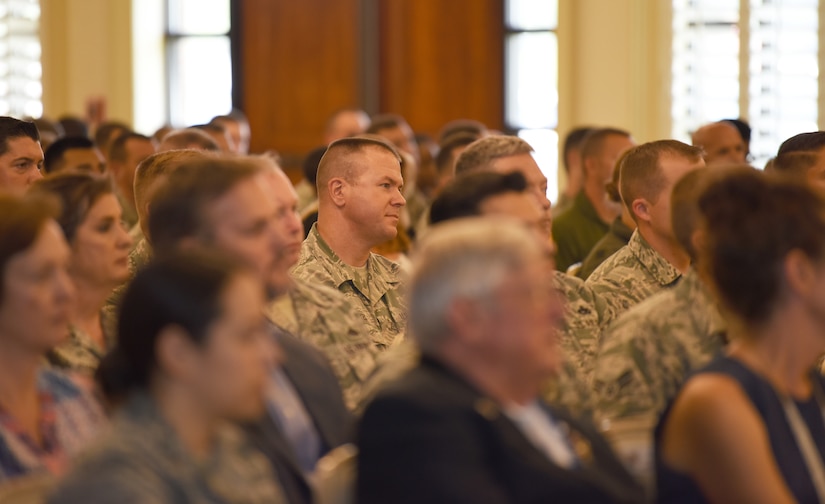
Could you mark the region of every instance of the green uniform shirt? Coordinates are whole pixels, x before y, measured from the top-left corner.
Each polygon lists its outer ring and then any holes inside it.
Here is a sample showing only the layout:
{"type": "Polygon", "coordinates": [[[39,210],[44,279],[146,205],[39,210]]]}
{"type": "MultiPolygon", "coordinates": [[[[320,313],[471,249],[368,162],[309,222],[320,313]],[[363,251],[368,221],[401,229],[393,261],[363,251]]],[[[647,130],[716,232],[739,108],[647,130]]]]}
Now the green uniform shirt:
{"type": "Polygon", "coordinates": [[[570,266],[583,260],[594,246],[609,231],[609,225],[601,220],[592,204],[582,190],[576,197],[571,207],[559,215],[553,222],[552,233],[557,248],[556,257],[556,264],[559,271],[566,271],[570,266]]]}

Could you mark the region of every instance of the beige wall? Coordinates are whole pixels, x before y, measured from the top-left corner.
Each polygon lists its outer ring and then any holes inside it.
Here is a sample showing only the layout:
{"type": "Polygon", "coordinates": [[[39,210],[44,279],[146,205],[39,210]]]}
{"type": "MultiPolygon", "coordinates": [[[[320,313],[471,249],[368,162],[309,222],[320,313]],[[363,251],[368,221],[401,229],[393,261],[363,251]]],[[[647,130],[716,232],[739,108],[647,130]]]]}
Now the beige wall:
{"type": "Polygon", "coordinates": [[[627,129],[632,132],[637,141],[646,141],[669,136],[671,131],[669,104],[670,84],[670,44],[661,42],[671,40],[669,3],[658,0],[560,0],[559,38],[560,52],[559,57],[560,123],[559,128],[562,135],[577,125],[614,126],[627,129]]]}
{"type": "Polygon", "coordinates": [[[131,123],[133,118],[132,52],[131,37],[131,0],[41,0],[41,37],[43,48],[42,56],[44,88],[43,93],[44,115],[55,118],[64,114],[85,115],[86,103],[89,98],[106,97],[109,118],[121,120],[131,123]]]}

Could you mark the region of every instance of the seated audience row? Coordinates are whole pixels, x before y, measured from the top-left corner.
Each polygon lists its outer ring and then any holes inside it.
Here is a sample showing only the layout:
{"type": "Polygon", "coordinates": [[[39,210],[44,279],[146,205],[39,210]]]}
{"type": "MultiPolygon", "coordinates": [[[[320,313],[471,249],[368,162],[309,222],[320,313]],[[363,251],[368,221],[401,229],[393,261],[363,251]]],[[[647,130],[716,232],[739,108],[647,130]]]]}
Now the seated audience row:
{"type": "Polygon", "coordinates": [[[804,133],[786,140],[764,174],[746,166],[724,167],[746,160],[748,130],[741,120],[719,121],[696,131],[692,146],[664,139],[635,146],[630,134],[618,128],[583,128],[564,142],[571,180],[565,211],[551,209],[546,179],[524,139],[492,133],[473,120],[445,124],[436,141],[415,134],[402,117],[342,109],[329,121],[324,144],[305,164],[315,222],[304,232],[301,197],[278,164],[277,155],[248,156],[249,124],[236,113],[149,139],[116,122],[55,141],[43,157],[38,129],[28,122],[0,117],[0,218],[0,435],[0,486],[50,474],[51,502],[326,502],[330,494],[360,502],[751,502],[814,502],[825,497],[824,382],[815,368],[823,349],[819,287],[825,210],[819,164],[825,132],[804,133]],[[329,471],[344,471],[344,485],[329,487],[329,471]]]}

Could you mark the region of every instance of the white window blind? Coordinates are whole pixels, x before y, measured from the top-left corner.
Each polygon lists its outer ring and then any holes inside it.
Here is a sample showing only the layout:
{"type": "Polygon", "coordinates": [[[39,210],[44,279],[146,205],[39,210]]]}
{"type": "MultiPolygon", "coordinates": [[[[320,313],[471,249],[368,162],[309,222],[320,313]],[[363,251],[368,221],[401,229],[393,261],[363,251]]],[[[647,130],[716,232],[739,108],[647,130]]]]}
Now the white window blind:
{"type": "Polygon", "coordinates": [[[17,117],[40,117],[43,111],[42,100],[42,82],[41,49],[39,37],[40,7],[38,0],[0,0],[0,115],[9,115],[17,117]]]}
{"type": "Polygon", "coordinates": [[[688,141],[691,131],[708,122],[729,118],[744,118],[752,126],[751,151],[752,163],[760,168],[775,153],[782,141],[799,132],[816,130],[818,118],[818,0],[673,0],[673,20],[672,117],[674,137],[688,141]]]}

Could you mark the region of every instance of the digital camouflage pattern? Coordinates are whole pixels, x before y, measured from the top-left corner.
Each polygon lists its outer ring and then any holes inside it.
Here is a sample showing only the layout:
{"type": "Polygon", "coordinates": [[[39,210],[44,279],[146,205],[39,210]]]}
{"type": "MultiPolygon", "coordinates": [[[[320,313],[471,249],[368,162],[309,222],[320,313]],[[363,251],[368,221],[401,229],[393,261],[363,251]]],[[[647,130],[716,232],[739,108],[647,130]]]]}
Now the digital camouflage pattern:
{"type": "Polygon", "coordinates": [[[342,293],[352,304],[360,321],[367,331],[376,349],[382,351],[390,347],[394,342],[403,338],[406,320],[406,306],[400,289],[403,279],[399,266],[386,258],[371,253],[364,268],[360,269],[345,264],[321,237],[315,224],[303,244],[299,261],[291,273],[296,280],[309,284],[325,285],[342,293]]]}
{"type": "Polygon", "coordinates": [[[144,393],[135,393],[118,411],[108,434],[83,455],[72,471],[59,485],[49,502],[55,504],[82,502],[128,502],[209,503],[280,504],[286,502],[269,462],[263,454],[249,444],[244,434],[236,427],[228,423],[221,425],[212,445],[212,449],[205,460],[195,460],[171,426],[165,422],[151,398],[144,393]]]}
{"type": "Polygon", "coordinates": [[[602,342],[596,361],[593,379],[593,387],[596,397],[596,418],[614,421],[618,419],[647,415],[654,422],[678,390],[690,372],[710,362],[723,346],[726,325],[715,302],[694,270],[690,270],[677,286],[654,296],[619,317],[603,335],[602,342]]]}
{"type": "Polygon", "coordinates": [[[295,280],[293,286],[287,294],[271,302],[265,312],[270,321],[285,331],[319,349],[326,355],[340,383],[347,406],[354,410],[362,398],[362,387],[375,368],[378,352],[351,302],[343,294],[324,285],[310,284],[301,280],[295,280]]]}
{"type": "Polygon", "coordinates": [[[542,395],[548,403],[564,407],[576,415],[588,418],[592,417],[593,407],[588,378],[598,348],[600,336],[600,322],[606,308],[604,301],[598,296],[580,279],[557,271],[554,276],[556,287],[565,300],[565,324],[560,335],[560,343],[563,353],[564,361],[558,377],[547,384],[542,395]]]}
{"type": "Polygon", "coordinates": [[[627,245],[603,262],[589,277],[585,284],[604,300],[607,308],[601,320],[601,325],[603,329],[617,317],[643,300],[664,289],[675,285],[681,276],[680,272],[646,242],[637,229],[627,245]]]}

